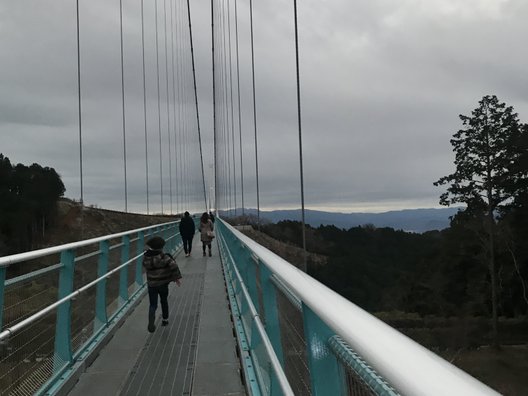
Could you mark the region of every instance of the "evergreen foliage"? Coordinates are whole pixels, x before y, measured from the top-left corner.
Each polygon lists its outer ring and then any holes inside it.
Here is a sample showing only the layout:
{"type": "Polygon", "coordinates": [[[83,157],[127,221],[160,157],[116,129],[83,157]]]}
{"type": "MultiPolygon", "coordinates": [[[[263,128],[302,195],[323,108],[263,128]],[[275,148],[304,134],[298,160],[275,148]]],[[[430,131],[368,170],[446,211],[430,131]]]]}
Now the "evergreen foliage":
{"type": "Polygon", "coordinates": [[[497,212],[508,212],[511,206],[520,202],[527,194],[528,167],[526,165],[526,126],[521,124],[512,107],[500,102],[496,96],[484,96],[470,116],[459,115],[464,127],[456,133],[451,141],[455,155],[455,172],[438,180],[435,185],[448,185],[447,191],[440,196],[440,204],[445,205],[464,203],[468,206],[464,213],[457,215],[460,221],[465,222],[467,229],[479,235],[482,242],[482,261],[487,264],[491,286],[491,310],[494,344],[498,346],[498,278],[496,261],[498,256],[497,247],[497,231],[496,216],[497,212]]]}
{"type": "MultiPolygon", "coordinates": [[[[308,250],[328,257],[327,265],[311,265],[308,270],[311,275],[353,302],[370,312],[397,311],[417,314],[421,316],[478,318],[485,316],[492,317],[490,342],[499,345],[498,317],[525,318],[528,314],[528,225],[528,125],[521,123],[513,109],[500,102],[496,96],[484,96],[470,116],[460,115],[463,126],[451,139],[455,156],[455,172],[438,180],[435,185],[446,185],[448,190],[439,197],[442,205],[465,204],[466,208],[452,217],[450,227],[442,231],[435,231],[418,234],[367,225],[346,230],[334,226],[306,227],[308,250]]],[[[263,231],[277,239],[301,246],[301,223],[292,221],[285,221],[263,227],[263,231]]]]}
{"type": "Polygon", "coordinates": [[[13,165],[8,158],[0,153],[0,255],[11,254],[31,249],[33,242],[38,234],[42,233],[51,223],[55,215],[57,200],[65,193],[65,188],[59,176],[53,168],[43,167],[35,163],[28,167],[22,164],[13,165]]]}

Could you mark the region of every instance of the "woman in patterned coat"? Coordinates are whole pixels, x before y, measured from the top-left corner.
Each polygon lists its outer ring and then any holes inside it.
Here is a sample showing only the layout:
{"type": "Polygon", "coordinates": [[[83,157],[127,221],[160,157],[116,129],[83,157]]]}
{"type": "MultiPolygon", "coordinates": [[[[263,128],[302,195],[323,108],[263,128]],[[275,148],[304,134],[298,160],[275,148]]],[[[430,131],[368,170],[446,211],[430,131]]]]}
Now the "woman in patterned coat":
{"type": "Polygon", "coordinates": [[[209,257],[211,257],[211,243],[214,237],[214,228],[213,224],[208,215],[207,212],[204,212],[201,217],[200,222],[200,226],[199,230],[201,234],[201,238],[203,251],[203,256],[206,256],[206,247],[208,247],[209,257]]]}

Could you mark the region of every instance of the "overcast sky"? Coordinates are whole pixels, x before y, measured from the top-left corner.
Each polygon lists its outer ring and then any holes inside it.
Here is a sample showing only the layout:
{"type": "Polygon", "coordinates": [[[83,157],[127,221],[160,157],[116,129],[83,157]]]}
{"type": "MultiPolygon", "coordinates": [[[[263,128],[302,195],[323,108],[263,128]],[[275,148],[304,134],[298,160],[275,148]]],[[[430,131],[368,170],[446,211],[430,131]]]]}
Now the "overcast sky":
{"type": "MultiPolygon", "coordinates": [[[[492,93],[516,109],[522,122],[528,122],[528,54],[525,43],[528,36],[528,2],[521,0],[305,0],[299,2],[299,21],[306,207],[316,209],[347,211],[380,211],[405,208],[436,207],[442,190],[431,183],[454,170],[450,138],[461,126],[458,114],[469,114],[483,96],[492,93]]],[[[67,188],[66,197],[80,198],[76,76],[75,8],[72,0],[16,0],[0,4],[0,151],[16,163],[37,163],[57,169],[67,188]]],[[[261,209],[292,208],[300,206],[293,17],[293,2],[284,0],[254,1],[255,58],[261,209]]],[[[81,45],[85,202],[112,209],[124,210],[123,187],[123,156],[119,38],[119,0],[81,0],[81,45]]],[[[124,0],[124,42],[129,210],[146,211],[140,0],[124,0]]],[[[192,0],[191,5],[206,178],[208,191],[213,160],[210,1],[192,0]]],[[[248,207],[256,207],[248,0],[238,0],[245,200],[248,207]]],[[[145,22],[151,211],[160,211],[160,179],[156,153],[159,149],[154,21],[154,0],[145,0],[145,22]]],[[[196,144],[187,148],[186,172],[195,179],[201,175],[196,144]]],[[[163,150],[168,147],[167,135],[166,89],[161,87],[163,150]]],[[[184,20],[183,0],[166,0],[167,7],[174,6],[175,20],[184,20]]],[[[163,167],[165,212],[170,200],[166,153],[163,167]]],[[[161,81],[165,79],[164,36],[159,30],[161,81]]],[[[159,29],[163,29],[163,0],[158,0],[159,29]]],[[[189,189],[199,191],[200,183],[195,181],[189,189]]],[[[183,25],[178,37],[186,37],[183,25]]],[[[174,197],[174,210],[180,209],[174,197]]],[[[227,0],[216,1],[226,6],[227,0]]],[[[192,110],[191,102],[184,108],[192,110]]]]}

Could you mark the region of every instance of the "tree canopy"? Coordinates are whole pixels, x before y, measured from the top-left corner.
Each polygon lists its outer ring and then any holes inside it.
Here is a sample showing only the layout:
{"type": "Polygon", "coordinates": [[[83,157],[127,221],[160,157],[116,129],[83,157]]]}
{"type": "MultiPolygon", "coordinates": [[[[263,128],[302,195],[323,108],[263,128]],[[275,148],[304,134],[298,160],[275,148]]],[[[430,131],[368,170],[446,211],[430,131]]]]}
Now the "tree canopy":
{"type": "Polygon", "coordinates": [[[526,133],[521,133],[527,129],[520,122],[512,107],[500,102],[495,95],[483,97],[478,106],[473,112],[471,116],[459,115],[464,127],[456,132],[451,140],[455,156],[456,171],[452,174],[441,178],[434,185],[448,185],[447,191],[440,196],[440,203],[446,205],[465,203],[473,209],[480,208],[493,211],[501,205],[510,204],[513,198],[521,193],[520,187],[524,187],[526,193],[526,181],[528,177],[528,169],[527,165],[521,166],[521,160],[526,163],[526,133]]]}
{"type": "Polygon", "coordinates": [[[65,188],[61,178],[53,168],[43,167],[35,163],[29,166],[21,164],[13,165],[8,158],[0,153],[0,241],[3,248],[2,254],[9,254],[29,249],[38,231],[44,230],[50,223],[55,213],[57,200],[64,194],[65,188]]]}
{"type": "Polygon", "coordinates": [[[464,220],[469,229],[483,236],[482,252],[483,261],[487,262],[491,286],[491,297],[494,344],[498,345],[498,291],[496,263],[496,221],[497,211],[506,212],[527,195],[528,170],[526,156],[526,138],[527,126],[522,125],[512,107],[500,102],[494,94],[483,97],[479,102],[479,106],[473,111],[471,116],[459,115],[464,127],[453,135],[451,142],[455,155],[455,172],[438,180],[435,185],[448,185],[447,191],[440,196],[441,205],[450,205],[456,203],[464,203],[468,206],[464,213],[458,216],[458,220],[464,220]]]}

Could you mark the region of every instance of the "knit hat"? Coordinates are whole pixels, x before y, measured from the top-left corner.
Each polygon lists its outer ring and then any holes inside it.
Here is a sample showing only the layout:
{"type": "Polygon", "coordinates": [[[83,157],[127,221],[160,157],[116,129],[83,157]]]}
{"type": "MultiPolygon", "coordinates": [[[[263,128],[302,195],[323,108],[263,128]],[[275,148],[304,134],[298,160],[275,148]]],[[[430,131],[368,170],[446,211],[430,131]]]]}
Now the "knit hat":
{"type": "Polygon", "coordinates": [[[154,250],[162,250],[165,244],[165,240],[161,237],[157,236],[148,240],[146,243],[147,246],[154,250]]]}

